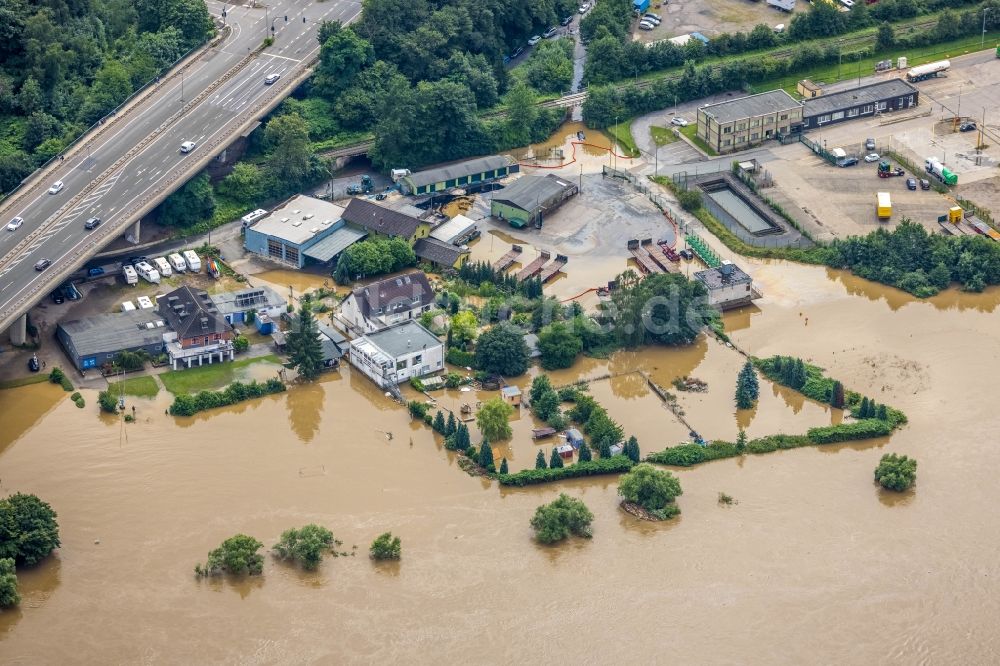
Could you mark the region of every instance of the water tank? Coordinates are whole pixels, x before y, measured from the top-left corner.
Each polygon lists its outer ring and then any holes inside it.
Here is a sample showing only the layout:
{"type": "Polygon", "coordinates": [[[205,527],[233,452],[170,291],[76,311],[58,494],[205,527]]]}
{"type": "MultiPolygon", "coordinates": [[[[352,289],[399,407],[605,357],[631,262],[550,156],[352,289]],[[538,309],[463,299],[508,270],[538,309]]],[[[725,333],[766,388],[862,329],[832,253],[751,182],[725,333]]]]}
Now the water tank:
{"type": "Polygon", "coordinates": [[[907,69],[908,65],[908,59],[906,56],[902,56],[897,59],[897,69],[902,70],[907,69]]]}

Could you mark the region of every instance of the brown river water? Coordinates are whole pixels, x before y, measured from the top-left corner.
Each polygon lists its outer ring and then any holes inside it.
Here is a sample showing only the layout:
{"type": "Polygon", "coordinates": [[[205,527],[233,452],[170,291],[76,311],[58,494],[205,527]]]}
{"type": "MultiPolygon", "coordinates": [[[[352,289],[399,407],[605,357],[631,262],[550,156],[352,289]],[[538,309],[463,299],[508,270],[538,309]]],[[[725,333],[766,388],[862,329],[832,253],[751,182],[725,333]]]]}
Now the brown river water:
{"type": "MultiPolygon", "coordinates": [[[[138,424],[98,419],[92,391],[82,411],[49,383],[0,392],[0,493],[35,492],[58,510],[63,546],[40,567],[17,572],[24,603],[0,615],[0,661],[7,663],[510,663],[522,661],[622,663],[997,663],[1000,659],[1000,517],[996,401],[999,289],[975,296],[950,292],[927,302],[821,267],[747,262],[766,294],[757,307],[725,316],[733,340],[756,355],[795,354],[825,367],[850,386],[907,411],[911,423],[888,440],[793,450],[677,471],[684,488],[681,518],[664,524],[642,523],[618,510],[615,478],[588,479],[539,488],[510,489],[464,474],[434,436],[349,368],[287,393],[181,420],[163,415],[169,395],[138,403],[138,424]],[[356,557],[327,558],[315,574],[267,558],[264,576],[243,581],[195,579],[191,569],[224,538],[243,531],[271,546],[284,529],[312,522],[326,524],[356,557]],[[594,538],[544,548],[533,543],[528,521],[537,506],[561,492],[582,498],[594,513],[594,538]],[[872,484],[872,471],[883,452],[912,454],[920,461],[917,488],[904,495],[886,495],[872,484]],[[403,538],[402,562],[376,566],[365,556],[371,539],[389,529],[403,538]],[[717,504],[720,490],[737,498],[733,507],[717,504]]],[[[714,341],[702,340],[688,349],[621,353],[606,361],[586,360],[556,375],[556,383],[607,375],[590,389],[648,452],[677,442],[686,432],[632,370],[643,369],[664,386],[675,376],[692,375],[710,383],[705,394],[679,394],[686,415],[706,437],[733,437],[741,425],[753,436],[834,422],[841,416],[763,382],[760,407],[753,413],[733,414],[732,392],[741,357],[714,341]]],[[[522,413],[511,444],[496,449],[517,469],[531,466],[537,446],[526,438],[532,417],[522,413]]],[[[445,407],[484,397],[456,392],[437,394],[445,407]]]]}

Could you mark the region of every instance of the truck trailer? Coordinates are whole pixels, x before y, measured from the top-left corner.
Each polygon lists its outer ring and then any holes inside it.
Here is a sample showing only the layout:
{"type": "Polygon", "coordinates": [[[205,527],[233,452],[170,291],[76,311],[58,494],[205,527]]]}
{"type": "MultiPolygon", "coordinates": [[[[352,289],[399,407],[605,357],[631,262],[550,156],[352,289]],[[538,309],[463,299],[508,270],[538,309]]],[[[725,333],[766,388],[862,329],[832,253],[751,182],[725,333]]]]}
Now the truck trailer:
{"type": "Polygon", "coordinates": [[[942,60],[910,68],[906,75],[907,80],[912,83],[921,81],[938,76],[947,72],[950,67],[950,60],[942,60]]]}
{"type": "Polygon", "coordinates": [[[945,166],[935,157],[930,157],[925,159],[925,171],[946,185],[953,186],[957,184],[957,175],[945,166]]]}
{"type": "Polygon", "coordinates": [[[885,220],[891,217],[892,213],[892,207],[890,193],[886,192],[878,192],[876,195],[876,209],[877,215],[880,220],[885,220]]]}

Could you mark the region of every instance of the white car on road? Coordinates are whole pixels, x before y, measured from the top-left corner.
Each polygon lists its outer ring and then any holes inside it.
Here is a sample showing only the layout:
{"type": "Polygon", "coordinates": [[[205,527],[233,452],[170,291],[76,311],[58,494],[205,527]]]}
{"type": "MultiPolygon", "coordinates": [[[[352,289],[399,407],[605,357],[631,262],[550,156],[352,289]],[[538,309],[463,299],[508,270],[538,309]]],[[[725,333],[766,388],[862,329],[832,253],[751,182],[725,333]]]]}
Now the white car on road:
{"type": "Polygon", "coordinates": [[[275,73],[268,75],[264,80],[265,85],[271,85],[278,81],[280,77],[280,74],[275,73]]]}
{"type": "Polygon", "coordinates": [[[61,192],[64,188],[64,184],[61,180],[57,181],[49,188],[48,193],[53,195],[61,192]]]}
{"type": "Polygon", "coordinates": [[[196,147],[196,143],[192,141],[184,141],[180,147],[180,153],[189,153],[196,147]]]}
{"type": "Polygon", "coordinates": [[[536,35],[531,37],[528,41],[528,45],[530,46],[534,46],[538,44],[541,40],[542,39],[540,35],[536,35]]]}
{"type": "Polygon", "coordinates": [[[23,218],[18,216],[13,218],[6,227],[8,231],[16,231],[24,222],[23,218]]]}
{"type": "Polygon", "coordinates": [[[578,13],[582,15],[586,13],[590,8],[590,3],[588,2],[583,2],[585,3],[581,4],[578,10],[578,13]]]}
{"type": "Polygon", "coordinates": [[[675,117],[671,119],[670,123],[675,126],[684,127],[689,125],[689,121],[683,118],[679,117],[675,117]]]}
{"type": "Polygon", "coordinates": [[[870,163],[879,161],[880,155],[873,152],[868,154],[864,157],[864,161],[870,163]]]}

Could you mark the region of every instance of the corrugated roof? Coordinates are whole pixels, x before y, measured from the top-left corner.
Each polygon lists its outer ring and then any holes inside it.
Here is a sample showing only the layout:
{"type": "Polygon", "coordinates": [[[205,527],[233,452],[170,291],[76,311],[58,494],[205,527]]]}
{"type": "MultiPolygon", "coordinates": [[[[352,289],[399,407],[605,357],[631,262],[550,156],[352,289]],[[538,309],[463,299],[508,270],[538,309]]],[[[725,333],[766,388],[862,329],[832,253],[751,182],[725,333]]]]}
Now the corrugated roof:
{"type": "Polygon", "coordinates": [[[302,252],[305,256],[320,262],[327,262],[351,245],[367,236],[367,231],[344,226],[316,242],[302,252]]]}
{"type": "Polygon", "coordinates": [[[466,234],[477,225],[475,221],[461,214],[458,214],[450,220],[436,227],[431,232],[429,236],[446,243],[450,243],[456,238],[466,234]]]}
{"type": "Polygon", "coordinates": [[[163,324],[163,319],[158,313],[148,310],[138,310],[122,313],[104,313],[82,319],[59,323],[59,327],[70,340],[79,357],[112,354],[122,350],[162,344],[162,335],[168,331],[165,325],[155,326],[158,321],[163,324]]]}
{"type": "Polygon", "coordinates": [[[253,224],[251,228],[255,231],[297,245],[301,245],[328,228],[340,219],[344,211],[343,207],[311,197],[300,195],[288,201],[285,205],[253,224]]]}
{"type": "Polygon", "coordinates": [[[409,238],[413,236],[422,221],[416,218],[386,207],[375,204],[363,199],[354,198],[350,202],[343,213],[342,219],[371,231],[385,235],[409,238]]]}
{"type": "Polygon", "coordinates": [[[468,251],[461,248],[450,243],[447,243],[434,238],[421,238],[414,245],[414,252],[417,257],[442,266],[454,266],[461,256],[468,251]]]}
{"type": "Polygon", "coordinates": [[[715,119],[718,123],[723,124],[747,118],[769,114],[800,107],[800,103],[790,96],[786,91],[780,89],[707,105],[698,110],[715,119]]]}
{"type": "Polygon", "coordinates": [[[537,206],[552,198],[559,197],[567,190],[576,187],[572,182],[558,177],[553,174],[543,176],[523,176],[515,181],[510,185],[494,193],[493,201],[504,202],[526,211],[534,211],[537,206]]]}
{"type": "Polygon", "coordinates": [[[918,89],[902,79],[891,79],[884,81],[836,93],[826,94],[804,100],[804,116],[809,117],[831,113],[877,102],[891,98],[904,96],[914,93],[918,93],[918,89]]]}
{"type": "Polygon", "coordinates": [[[418,187],[443,182],[450,180],[494,170],[514,165],[515,161],[508,155],[493,155],[474,159],[417,172],[405,177],[404,180],[408,181],[413,187],[418,187]]]}

